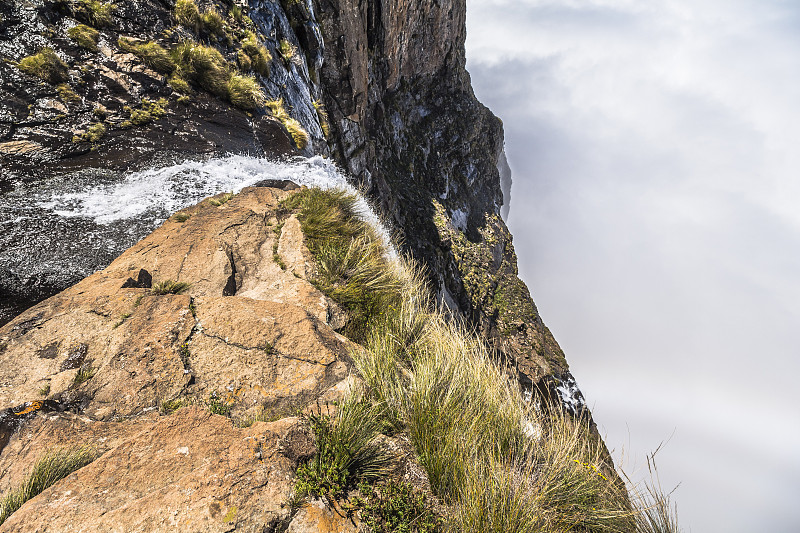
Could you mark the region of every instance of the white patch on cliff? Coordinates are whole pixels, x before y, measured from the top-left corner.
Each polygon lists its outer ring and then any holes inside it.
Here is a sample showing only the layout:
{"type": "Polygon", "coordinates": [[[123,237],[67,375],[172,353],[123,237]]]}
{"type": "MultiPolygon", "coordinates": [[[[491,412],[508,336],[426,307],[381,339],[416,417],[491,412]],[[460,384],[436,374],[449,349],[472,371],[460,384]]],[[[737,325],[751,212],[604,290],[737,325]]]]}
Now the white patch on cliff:
{"type": "Polygon", "coordinates": [[[466,231],[467,227],[468,214],[465,210],[457,209],[452,212],[451,217],[451,224],[462,232],[466,231]]]}
{"type": "Polygon", "coordinates": [[[180,209],[196,204],[204,198],[222,192],[236,192],[265,180],[288,180],[299,185],[324,189],[342,189],[359,198],[356,207],[358,217],[375,227],[392,255],[397,255],[391,244],[390,232],[365,199],[347,180],[335,164],[319,156],[282,162],[240,155],[201,161],[188,161],[175,165],[132,173],[119,182],[91,187],[81,190],[56,193],[38,204],[62,217],[83,217],[92,219],[99,224],[110,224],[114,222],[157,213],[161,221],[180,209]]]}

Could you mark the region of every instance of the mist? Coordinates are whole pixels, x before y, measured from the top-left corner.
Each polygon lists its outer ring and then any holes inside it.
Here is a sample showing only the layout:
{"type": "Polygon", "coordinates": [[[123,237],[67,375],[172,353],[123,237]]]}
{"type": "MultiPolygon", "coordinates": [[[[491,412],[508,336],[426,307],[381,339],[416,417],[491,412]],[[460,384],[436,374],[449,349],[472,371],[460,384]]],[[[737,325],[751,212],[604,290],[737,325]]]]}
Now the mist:
{"type": "Polygon", "coordinates": [[[666,441],[657,458],[663,487],[673,492],[684,531],[800,532],[800,520],[794,508],[800,494],[800,418],[796,412],[795,383],[800,367],[800,149],[795,148],[800,128],[800,5],[781,1],[623,1],[514,1],[468,0],[467,62],[477,96],[505,122],[506,150],[513,177],[509,218],[522,276],[528,284],[542,316],[559,341],[616,459],[635,478],[641,478],[646,455],[666,441]]]}

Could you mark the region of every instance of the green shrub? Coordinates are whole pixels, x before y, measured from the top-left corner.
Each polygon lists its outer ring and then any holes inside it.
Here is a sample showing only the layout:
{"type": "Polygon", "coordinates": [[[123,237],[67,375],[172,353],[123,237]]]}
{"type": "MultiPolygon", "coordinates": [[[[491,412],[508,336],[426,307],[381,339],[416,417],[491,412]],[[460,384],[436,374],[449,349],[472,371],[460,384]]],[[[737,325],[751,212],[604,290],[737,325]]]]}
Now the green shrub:
{"type": "Polygon", "coordinates": [[[112,21],[112,14],[116,7],[113,3],[102,2],[97,0],[77,0],[77,4],[73,4],[76,15],[86,20],[92,25],[99,28],[110,26],[112,21]]]}
{"type": "Polygon", "coordinates": [[[295,57],[297,52],[297,48],[291,43],[288,40],[284,39],[279,42],[278,51],[283,59],[287,63],[291,62],[295,57]]]}
{"type": "Polygon", "coordinates": [[[186,402],[182,399],[174,399],[170,400],[165,400],[161,402],[159,410],[161,415],[167,415],[171,414],[185,405],[186,402]]]}
{"type": "Polygon", "coordinates": [[[215,9],[210,9],[203,12],[200,18],[203,30],[210,35],[211,35],[221,38],[226,36],[225,28],[225,23],[223,18],[215,9]]]}
{"type": "Polygon", "coordinates": [[[24,503],[33,498],[60,480],[93,461],[96,455],[92,449],[85,447],[72,447],[70,448],[55,448],[48,451],[34,465],[30,473],[18,487],[7,492],[0,502],[0,524],[4,523],[12,513],[19,509],[24,503]]]}
{"type": "Polygon", "coordinates": [[[373,481],[386,475],[394,457],[375,440],[381,427],[382,409],[363,399],[360,394],[353,394],[343,402],[334,418],[322,415],[310,415],[310,420],[317,448],[317,452],[313,458],[298,468],[295,489],[298,494],[320,497],[325,496],[335,498],[341,497],[347,489],[362,481],[373,481]]]}
{"type": "Polygon", "coordinates": [[[93,378],[97,370],[90,365],[85,362],[78,370],[75,376],[74,381],[74,385],[79,385],[93,378]]]}
{"type": "Polygon", "coordinates": [[[411,485],[391,480],[371,487],[363,482],[359,487],[362,496],[354,498],[353,503],[357,506],[362,522],[370,527],[371,531],[375,533],[391,533],[395,532],[412,533],[434,533],[442,530],[443,521],[431,508],[424,493],[416,490],[411,485]]]}
{"type": "Polygon", "coordinates": [[[83,24],[79,24],[67,30],[68,36],[81,47],[91,51],[96,51],[99,38],[99,32],[95,29],[89,26],[83,24]]]}
{"type": "Polygon", "coordinates": [[[181,294],[190,288],[192,284],[171,280],[167,280],[154,284],[150,291],[154,294],[160,295],[173,294],[181,294]]]}
{"type": "Polygon", "coordinates": [[[67,65],[59,58],[52,48],[46,47],[36,54],[22,59],[18,64],[18,68],[25,73],[38,77],[47,82],[54,85],[68,81],[67,65]]]}
{"type": "Polygon", "coordinates": [[[227,417],[230,416],[232,405],[220,398],[218,392],[212,392],[206,405],[208,409],[211,413],[227,417]]]}
{"type": "Polygon", "coordinates": [[[169,52],[157,43],[151,41],[139,42],[127,37],[120,37],[117,42],[121,49],[136,55],[141,59],[143,63],[154,70],[167,75],[175,70],[175,63],[169,52]]]}

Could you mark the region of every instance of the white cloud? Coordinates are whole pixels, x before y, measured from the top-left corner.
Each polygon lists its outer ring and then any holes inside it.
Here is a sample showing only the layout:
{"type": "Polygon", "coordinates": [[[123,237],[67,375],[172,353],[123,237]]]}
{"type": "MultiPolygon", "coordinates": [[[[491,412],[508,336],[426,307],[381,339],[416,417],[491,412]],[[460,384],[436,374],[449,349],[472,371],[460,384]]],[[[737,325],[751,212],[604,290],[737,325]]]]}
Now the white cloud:
{"type": "Polygon", "coordinates": [[[795,146],[800,136],[800,4],[784,1],[723,0],[601,1],[468,1],[468,64],[478,96],[504,120],[509,161],[514,173],[510,219],[523,274],[544,317],[562,346],[602,425],[607,423],[612,448],[625,439],[625,421],[640,446],[655,446],[677,426],[676,438],[663,455],[675,475],[683,477],[679,500],[686,523],[699,531],[800,531],[785,494],[800,492],[799,472],[800,418],[796,413],[797,348],[800,342],[800,151],[795,146]],[[722,486],[733,481],[719,457],[721,448],[728,448],[727,460],[758,486],[772,489],[767,498],[747,500],[745,493],[722,486]],[[515,204],[534,207],[516,211],[515,204]]]}

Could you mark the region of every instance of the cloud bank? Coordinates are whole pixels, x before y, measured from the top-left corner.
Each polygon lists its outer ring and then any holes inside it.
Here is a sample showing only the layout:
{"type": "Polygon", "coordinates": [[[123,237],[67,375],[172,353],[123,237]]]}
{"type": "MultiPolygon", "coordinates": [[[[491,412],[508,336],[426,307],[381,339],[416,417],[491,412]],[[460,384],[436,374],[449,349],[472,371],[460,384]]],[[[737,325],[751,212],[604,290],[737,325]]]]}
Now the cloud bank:
{"type": "Polygon", "coordinates": [[[800,180],[800,70],[800,5],[786,1],[661,0],[650,2],[619,0],[469,0],[467,54],[476,93],[505,123],[508,160],[514,173],[510,218],[523,277],[529,284],[541,313],[565,351],[610,446],[641,467],[644,455],[675,433],[659,457],[664,485],[682,484],[675,494],[686,531],[800,532],[800,519],[793,508],[800,493],[800,420],[796,408],[795,383],[800,372],[800,180]]]}

